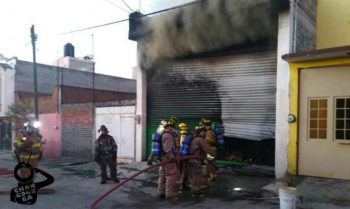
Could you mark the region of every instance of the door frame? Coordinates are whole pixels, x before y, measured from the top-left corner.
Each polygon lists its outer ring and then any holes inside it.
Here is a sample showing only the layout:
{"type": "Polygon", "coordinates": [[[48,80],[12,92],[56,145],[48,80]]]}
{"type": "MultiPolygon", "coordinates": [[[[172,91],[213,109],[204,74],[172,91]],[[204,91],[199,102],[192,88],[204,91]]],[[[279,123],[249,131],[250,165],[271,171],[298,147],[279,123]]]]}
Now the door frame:
{"type": "Polygon", "coordinates": [[[299,95],[300,79],[299,75],[301,70],[307,68],[330,67],[350,66],[350,58],[338,58],[328,59],[324,58],[326,59],[320,60],[309,61],[289,63],[290,77],[289,103],[289,114],[296,116],[296,121],[289,124],[289,140],[287,154],[287,173],[291,175],[298,175],[298,162],[299,158],[298,149],[298,138],[299,132],[298,134],[299,118],[299,95]]]}

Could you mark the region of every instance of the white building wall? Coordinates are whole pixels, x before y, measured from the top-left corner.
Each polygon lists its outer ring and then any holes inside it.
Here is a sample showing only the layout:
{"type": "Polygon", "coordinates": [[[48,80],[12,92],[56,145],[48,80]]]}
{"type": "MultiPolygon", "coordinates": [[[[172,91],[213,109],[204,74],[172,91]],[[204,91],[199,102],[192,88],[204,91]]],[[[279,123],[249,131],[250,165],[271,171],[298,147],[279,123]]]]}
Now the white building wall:
{"type": "Polygon", "coordinates": [[[278,36],[277,63],[277,82],[276,105],[276,114],[275,157],[275,172],[276,178],[280,178],[286,175],[288,163],[287,159],[289,138],[289,125],[287,120],[289,112],[289,79],[290,81],[289,67],[288,63],[284,61],[281,57],[285,54],[290,53],[291,44],[290,39],[291,30],[292,31],[290,21],[289,11],[286,11],[279,14],[278,36]]]}
{"type": "Polygon", "coordinates": [[[136,124],[136,135],[135,133],[136,141],[136,161],[141,161],[145,159],[146,157],[146,132],[147,112],[146,105],[147,101],[146,99],[147,95],[146,86],[146,72],[139,67],[137,67],[136,70],[136,79],[137,83],[136,88],[136,92],[137,96],[136,101],[136,118],[135,116],[136,124]]]}
{"type": "Polygon", "coordinates": [[[15,69],[14,69],[10,67],[2,67],[0,66],[0,91],[1,98],[0,117],[2,117],[6,116],[6,112],[8,112],[8,107],[14,104],[15,98],[14,94],[15,84],[15,69]]]}
{"type": "Polygon", "coordinates": [[[71,57],[65,56],[67,57],[63,57],[53,62],[53,65],[56,66],[73,69],[90,72],[92,72],[94,71],[93,66],[94,64],[92,60],[88,60],[79,58],[71,57]]]}

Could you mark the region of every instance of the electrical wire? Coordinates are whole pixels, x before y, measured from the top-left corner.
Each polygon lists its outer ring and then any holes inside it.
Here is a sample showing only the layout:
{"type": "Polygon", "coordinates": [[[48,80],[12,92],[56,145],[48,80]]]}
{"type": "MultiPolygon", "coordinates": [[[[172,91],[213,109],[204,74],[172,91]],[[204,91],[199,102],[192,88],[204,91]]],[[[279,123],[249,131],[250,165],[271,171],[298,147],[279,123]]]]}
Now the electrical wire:
{"type": "Polygon", "coordinates": [[[127,13],[130,14],[130,12],[123,8],[117,5],[111,1],[110,0],[106,0],[107,2],[120,9],[121,10],[122,10],[127,13]]]}
{"type": "Polygon", "coordinates": [[[102,27],[119,23],[131,20],[132,19],[136,19],[145,17],[156,14],[160,13],[177,9],[189,6],[207,1],[209,0],[198,0],[189,3],[178,6],[176,6],[161,10],[145,14],[142,15],[138,17],[133,18],[129,18],[116,21],[99,25],[89,27],[75,30],[58,34],[59,35],[64,35],[79,32],[83,31],[97,28],[102,27]]]}
{"type": "Polygon", "coordinates": [[[131,12],[134,12],[127,3],[123,0],[121,0],[124,4],[125,5],[129,8],[131,12]]]}

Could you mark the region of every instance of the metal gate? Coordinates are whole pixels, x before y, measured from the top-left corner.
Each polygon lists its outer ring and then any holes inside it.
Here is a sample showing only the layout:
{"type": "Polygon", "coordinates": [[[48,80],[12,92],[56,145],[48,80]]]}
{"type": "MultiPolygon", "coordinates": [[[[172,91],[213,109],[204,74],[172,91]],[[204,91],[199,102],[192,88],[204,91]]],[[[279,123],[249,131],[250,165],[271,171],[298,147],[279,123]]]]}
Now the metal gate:
{"type": "MultiPolygon", "coordinates": [[[[113,136],[118,146],[118,152],[117,156],[118,162],[126,162],[126,163],[135,161],[135,124],[134,120],[135,110],[135,106],[121,106],[119,107],[102,107],[96,108],[96,130],[98,130],[101,125],[106,125],[109,131],[109,134],[113,136]]],[[[96,139],[98,136],[97,132],[96,139]]]]}
{"type": "Polygon", "coordinates": [[[181,120],[187,122],[192,127],[199,122],[200,118],[210,118],[218,122],[222,123],[225,129],[225,137],[229,137],[253,140],[258,140],[274,138],[275,122],[276,67],[277,60],[276,49],[267,50],[251,50],[234,54],[217,54],[213,56],[175,60],[161,65],[156,68],[149,71],[147,75],[148,80],[147,93],[147,144],[148,152],[151,145],[151,135],[155,130],[161,120],[172,116],[176,116],[181,120]]]}

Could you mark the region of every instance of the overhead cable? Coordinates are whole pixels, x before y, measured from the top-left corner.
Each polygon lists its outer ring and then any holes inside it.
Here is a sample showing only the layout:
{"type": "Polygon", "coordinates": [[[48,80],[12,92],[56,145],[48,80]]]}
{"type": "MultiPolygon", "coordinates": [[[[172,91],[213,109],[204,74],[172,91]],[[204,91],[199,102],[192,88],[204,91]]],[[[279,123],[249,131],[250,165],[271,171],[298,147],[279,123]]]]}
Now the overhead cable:
{"type": "Polygon", "coordinates": [[[57,35],[64,35],[79,32],[92,29],[98,28],[102,27],[119,23],[131,20],[132,19],[142,18],[148,16],[156,14],[181,8],[204,2],[208,0],[198,0],[196,1],[195,1],[185,4],[169,8],[153,12],[141,15],[141,16],[133,18],[129,18],[116,21],[99,25],[89,27],[75,30],[67,32],[65,32],[57,35]]]}
{"type": "Polygon", "coordinates": [[[130,12],[123,8],[117,5],[111,1],[110,0],[106,0],[107,2],[120,9],[124,11],[129,14],[130,14],[130,12]]]}
{"type": "Polygon", "coordinates": [[[125,5],[129,8],[131,12],[133,12],[133,8],[132,10],[131,7],[123,0],[121,0],[124,4],[125,5]]]}

